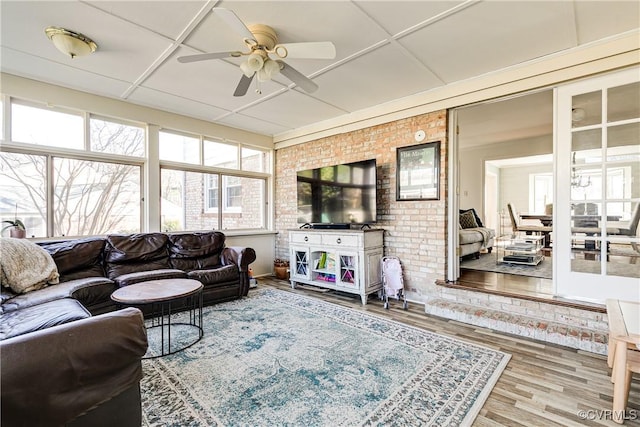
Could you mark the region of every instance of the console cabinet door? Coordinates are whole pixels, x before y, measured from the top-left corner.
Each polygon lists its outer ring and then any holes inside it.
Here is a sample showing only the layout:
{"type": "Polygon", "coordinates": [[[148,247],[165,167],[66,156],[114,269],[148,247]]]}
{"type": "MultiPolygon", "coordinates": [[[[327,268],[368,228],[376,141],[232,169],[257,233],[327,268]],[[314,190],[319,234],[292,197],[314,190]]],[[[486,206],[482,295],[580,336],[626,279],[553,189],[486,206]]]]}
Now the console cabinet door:
{"type": "Polygon", "coordinates": [[[290,274],[291,278],[306,279],[310,279],[310,252],[308,248],[292,246],[290,250],[290,274]]]}

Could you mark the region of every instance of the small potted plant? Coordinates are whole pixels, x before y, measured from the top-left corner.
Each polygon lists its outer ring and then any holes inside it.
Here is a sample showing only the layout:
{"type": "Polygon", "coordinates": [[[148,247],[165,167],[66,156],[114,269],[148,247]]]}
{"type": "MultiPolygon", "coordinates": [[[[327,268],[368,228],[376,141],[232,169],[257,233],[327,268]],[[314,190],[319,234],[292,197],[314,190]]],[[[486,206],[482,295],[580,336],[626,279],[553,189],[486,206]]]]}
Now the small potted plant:
{"type": "Polygon", "coordinates": [[[5,220],[1,222],[8,224],[10,224],[5,226],[2,230],[3,233],[5,229],[10,229],[10,237],[17,238],[26,238],[26,228],[23,222],[17,218],[14,220],[5,220]]]}
{"type": "Polygon", "coordinates": [[[281,280],[287,280],[288,278],[289,262],[290,261],[278,258],[274,260],[274,269],[276,277],[277,278],[281,280]]]}

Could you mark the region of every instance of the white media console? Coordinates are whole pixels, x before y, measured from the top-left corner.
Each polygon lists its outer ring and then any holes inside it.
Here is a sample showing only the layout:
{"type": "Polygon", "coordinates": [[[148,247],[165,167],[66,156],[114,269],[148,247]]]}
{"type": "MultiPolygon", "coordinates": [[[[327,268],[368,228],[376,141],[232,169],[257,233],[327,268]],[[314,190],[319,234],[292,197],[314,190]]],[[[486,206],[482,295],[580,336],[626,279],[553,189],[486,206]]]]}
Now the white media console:
{"type": "Polygon", "coordinates": [[[298,283],[306,284],[360,295],[363,305],[367,303],[367,295],[381,290],[380,262],[383,255],[383,236],[384,230],[376,229],[359,230],[339,229],[302,229],[289,231],[290,263],[290,278],[292,289],[298,283]]]}

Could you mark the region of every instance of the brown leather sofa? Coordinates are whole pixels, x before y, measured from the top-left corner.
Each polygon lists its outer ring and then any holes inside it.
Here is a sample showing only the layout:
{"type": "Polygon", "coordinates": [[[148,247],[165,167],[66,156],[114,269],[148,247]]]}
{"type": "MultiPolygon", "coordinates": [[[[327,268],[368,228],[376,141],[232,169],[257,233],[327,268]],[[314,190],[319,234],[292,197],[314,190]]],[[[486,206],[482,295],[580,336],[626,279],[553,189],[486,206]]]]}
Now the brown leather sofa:
{"type": "MultiPolygon", "coordinates": [[[[16,310],[65,298],[77,300],[93,315],[111,311],[117,308],[109,296],[116,288],[147,280],[171,278],[192,278],[200,281],[204,284],[203,299],[205,305],[239,298],[247,295],[249,287],[248,265],[256,259],[255,251],[251,248],[225,246],[226,237],[221,231],[167,234],[163,233],[144,233],[128,235],[113,235],[55,242],[43,242],[39,245],[51,254],[60,274],[60,283],[40,290],[18,295],[3,287],[0,299],[0,317],[16,310]]],[[[0,340],[16,335],[8,331],[0,320],[0,340]]]]}
{"type": "Polygon", "coordinates": [[[141,424],[141,398],[139,384],[142,374],[141,358],[147,350],[147,342],[142,313],[136,307],[121,310],[51,327],[0,341],[0,388],[1,392],[0,409],[3,426],[137,426],[141,424]]]}
{"type": "Polygon", "coordinates": [[[173,278],[192,278],[203,282],[203,302],[207,304],[234,299],[247,295],[249,287],[248,268],[257,256],[252,248],[226,247],[224,233],[212,231],[192,233],[145,233],[129,235],[113,235],[56,242],[43,242],[39,245],[51,254],[60,275],[60,283],[24,294],[16,294],[5,288],[0,291],[0,348],[2,425],[140,425],[140,359],[145,353],[147,344],[142,313],[134,307],[118,311],[110,296],[115,289],[147,280],[173,278]]]}

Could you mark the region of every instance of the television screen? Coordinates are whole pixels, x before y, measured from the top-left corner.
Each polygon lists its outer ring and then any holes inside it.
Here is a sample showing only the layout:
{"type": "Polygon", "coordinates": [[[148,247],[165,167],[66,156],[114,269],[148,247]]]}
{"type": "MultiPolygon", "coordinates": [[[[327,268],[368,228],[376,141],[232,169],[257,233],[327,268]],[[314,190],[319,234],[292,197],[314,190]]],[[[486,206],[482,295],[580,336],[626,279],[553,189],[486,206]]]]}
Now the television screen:
{"type": "Polygon", "coordinates": [[[376,222],[376,159],[371,159],[352,163],[336,165],[301,171],[297,172],[297,183],[298,223],[323,224],[363,224],[376,222]]]}

